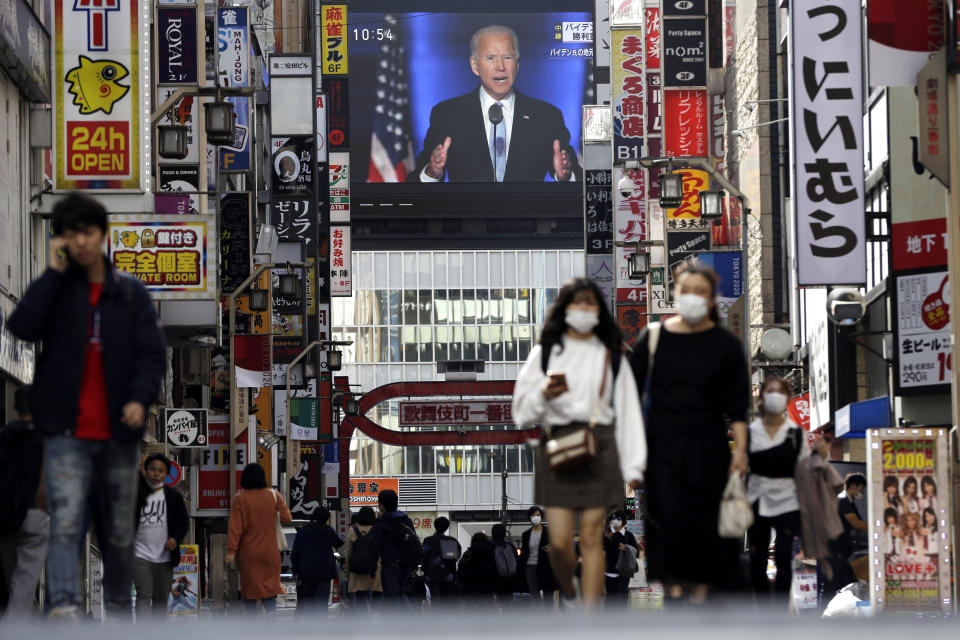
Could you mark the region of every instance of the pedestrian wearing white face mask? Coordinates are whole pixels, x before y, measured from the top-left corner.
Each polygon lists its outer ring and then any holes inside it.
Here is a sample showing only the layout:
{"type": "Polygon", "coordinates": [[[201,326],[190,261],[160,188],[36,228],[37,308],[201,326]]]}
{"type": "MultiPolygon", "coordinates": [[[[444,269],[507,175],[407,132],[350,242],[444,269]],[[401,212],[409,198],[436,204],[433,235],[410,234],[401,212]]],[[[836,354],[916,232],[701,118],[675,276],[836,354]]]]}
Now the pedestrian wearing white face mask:
{"type": "Polygon", "coordinates": [[[691,604],[704,605],[710,586],[725,588],[737,571],[737,541],[719,538],[718,523],[721,498],[729,474],[747,472],[747,414],[749,401],[748,370],[740,340],[719,325],[716,307],[717,276],[711,269],[686,262],[675,274],[678,315],[644,330],[630,360],[639,388],[647,392],[647,437],[649,452],[644,495],[648,578],[664,582],[668,607],[687,595],[691,604]],[[732,457],[727,428],[734,432],[735,450],[732,457]]]}
{"type": "Polygon", "coordinates": [[[577,608],[580,602],[573,576],[577,565],[573,542],[579,514],[579,546],[582,558],[581,585],[583,606],[593,609],[600,603],[604,580],[603,526],[609,509],[624,503],[624,482],[640,487],[646,465],[646,442],[637,388],[629,365],[622,357],[622,336],[603,300],[603,295],[593,282],[582,277],[565,284],[550,311],[539,341],[520,371],[514,391],[512,412],[519,427],[542,426],[545,438],[536,453],[535,500],[544,505],[550,526],[550,560],[562,595],[561,604],[567,608],[577,608]]]}
{"type": "Polygon", "coordinates": [[[541,606],[545,601],[552,607],[553,595],[558,587],[549,561],[550,536],[548,528],[543,522],[543,513],[541,508],[537,506],[531,506],[526,513],[532,526],[521,534],[520,556],[518,566],[518,572],[521,580],[525,580],[531,599],[535,606],[541,606]]]}
{"type": "Polygon", "coordinates": [[[792,393],[791,385],[784,378],[772,376],[765,379],[760,388],[759,405],[760,415],[749,424],[749,452],[750,474],[747,487],[747,496],[754,508],[755,521],[748,533],[751,579],[760,606],[781,605],[785,608],[792,578],[792,546],[794,537],[801,535],[801,521],[794,472],[797,462],[811,453],[801,428],[786,415],[787,402],[792,393]],[[767,573],[771,529],[775,531],[775,553],[776,576],[773,594],[767,573]]]}
{"type": "Polygon", "coordinates": [[[606,594],[605,607],[609,609],[626,608],[629,602],[628,597],[628,588],[631,577],[619,574],[617,566],[622,552],[632,552],[635,558],[639,555],[639,546],[634,535],[626,529],[626,515],[621,509],[610,514],[604,533],[605,571],[605,584],[606,594]]]}

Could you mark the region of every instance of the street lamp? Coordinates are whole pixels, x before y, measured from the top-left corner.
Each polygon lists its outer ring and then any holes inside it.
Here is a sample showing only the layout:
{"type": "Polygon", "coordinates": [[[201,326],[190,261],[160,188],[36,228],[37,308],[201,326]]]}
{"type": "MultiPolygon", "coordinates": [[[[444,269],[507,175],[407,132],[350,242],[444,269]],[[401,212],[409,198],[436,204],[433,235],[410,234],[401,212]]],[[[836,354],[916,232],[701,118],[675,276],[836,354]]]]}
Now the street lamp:
{"type": "Polygon", "coordinates": [[[289,298],[297,298],[300,294],[300,278],[295,274],[291,273],[279,274],[279,291],[281,296],[289,298]]]}
{"type": "Polygon", "coordinates": [[[342,364],[342,352],[338,350],[330,350],[327,355],[327,369],[330,371],[337,371],[341,370],[342,364]]]}
{"type": "Polygon", "coordinates": [[[673,173],[669,170],[659,175],[660,202],[661,208],[666,209],[677,208],[682,204],[683,196],[683,175],[678,173],[673,173]]]}
{"type": "Polygon", "coordinates": [[[234,132],[235,116],[233,104],[225,101],[218,100],[204,104],[206,131],[208,142],[215,145],[232,145],[234,141],[234,132]]]}
{"type": "Polygon", "coordinates": [[[720,219],[723,215],[723,199],[725,192],[718,190],[710,191],[699,191],[700,211],[700,216],[704,219],[720,219]]]}
{"type": "Polygon", "coordinates": [[[178,124],[158,125],[158,153],[162,158],[169,159],[183,159],[187,157],[188,153],[188,127],[178,124]]]}
{"type": "Polygon", "coordinates": [[[641,252],[638,247],[637,251],[629,256],[629,262],[630,278],[633,279],[639,278],[650,273],[650,254],[646,252],[641,252]]]}
{"type": "Polygon", "coordinates": [[[269,302],[268,297],[269,293],[266,289],[251,288],[247,294],[248,300],[248,307],[251,312],[263,312],[267,310],[269,302]]]}

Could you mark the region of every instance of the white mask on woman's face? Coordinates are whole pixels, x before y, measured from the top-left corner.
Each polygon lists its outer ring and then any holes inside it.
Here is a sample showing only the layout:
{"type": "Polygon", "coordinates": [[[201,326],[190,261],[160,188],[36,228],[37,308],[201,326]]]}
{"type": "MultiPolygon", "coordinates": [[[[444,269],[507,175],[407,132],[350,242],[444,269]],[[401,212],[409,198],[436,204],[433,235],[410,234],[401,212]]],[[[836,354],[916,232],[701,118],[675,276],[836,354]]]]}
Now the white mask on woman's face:
{"type": "Polygon", "coordinates": [[[578,333],[585,334],[591,332],[597,325],[599,321],[598,312],[581,309],[567,309],[565,315],[566,324],[578,333]]]}
{"type": "Polygon", "coordinates": [[[535,526],[541,524],[541,516],[537,515],[533,515],[530,519],[531,524],[535,526]]]}
{"type": "Polygon", "coordinates": [[[775,415],[783,413],[785,411],[787,404],[787,397],[785,394],[777,392],[765,392],[762,397],[763,401],[763,409],[765,413],[775,415]]]}
{"type": "Polygon", "coordinates": [[[622,521],[619,519],[612,519],[610,522],[610,526],[613,531],[618,531],[622,524],[622,521]]]}
{"type": "Polygon", "coordinates": [[[682,319],[688,324],[693,325],[697,324],[705,318],[709,311],[709,304],[707,299],[702,296],[690,293],[692,294],[680,294],[677,298],[677,310],[682,319]]]}
{"type": "Polygon", "coordinates": [[[150,488],[154,490],[160,489],[164,486],[164,482],[163,481],[156,483],[155,483],[148,481],[147,483],[150,488]]]}

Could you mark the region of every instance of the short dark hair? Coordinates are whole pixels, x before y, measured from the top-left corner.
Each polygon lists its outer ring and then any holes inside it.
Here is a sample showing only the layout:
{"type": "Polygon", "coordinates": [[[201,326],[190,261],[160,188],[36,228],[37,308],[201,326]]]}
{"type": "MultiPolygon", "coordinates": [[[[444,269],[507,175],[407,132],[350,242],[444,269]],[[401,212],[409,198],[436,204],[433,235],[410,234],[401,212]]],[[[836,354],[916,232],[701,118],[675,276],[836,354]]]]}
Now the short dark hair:
{"type": "Polygon", "coordinates": [[[352,513],[350,519],[350,525],[356,524],[358,521],[358,514],[356,513],[352,513]]]}
{"type": "Polygon", "coordinates": [[[450,523],[449,519],[443,516],[440,516],[434,520],[434,525],[435,529],[439,534],[443,534],[449,529],[450,523]]]}
{"type": "Polygon", "coordinates": [[[242,472],[240,484],[242,489],[259,489],[268,487],[264,468],[259,463],[250,463],[245,466],[242,472]]]}
{"type": "Polygon", "coordinates": [[[60,236],[66,231],[77,231],[91,226],[99,228],[105,234],[107,230],[107,212],[103,205],[89,196],[77,193],[71,193],[61,200],[57,202],[52,211],[52,227],[54,235],[60,236]]]}
{"type": "Polygon", "coordinates": [[[143,468],[145,472],[153,461],[159,461],[165,465],[168,474],[170,473],[171,465],[170,459],[161,453],[155,453],[150,455],[145,459],[143,463],[143,468]]]}
{"type": "Polygon", "coordinates": [[[372,526],[376,520],[376,514],[372,507],[368,506],[362,506],[356,516],[356,520],[357,524],[365,526],[372,526]]]}
{"type": "Polygon", "coordinates": [[[852,486],[866,486],[867,482],[866,477],[862,474],[858,472],[854,472],[847,475],[845,479],[845,488],[849,488],[852,486]]]}
{"type": "Polygon", "coordinates": [[[14,393],[14,410],[20,417],[27,415],[32,414],[30,397],[32,392],[32,385],[26,384],[17,388],[14,393]]]}
{"type": "Polygon", "coordinates": [[[527,519],[531,518],[535,513],[540,513],[543,517],[543,512],[542,508],[536,505],[532,505],[534,506],[529,507],[527,511],[527,519]]]}
{"type": "Polygon", "coordinates": [[[385,512],[389,512],[396,511],[398,507],[398,495],[393,489],[386,489],[379,492],[378,497],[378,503],[383,506],[385,512]]]}
{"type": "Polygon", "coordinates": [[[311,521],[316,523],[325,524],[329,522],[330,516],[330,511],[326,507],[320,506],[311,514],[311,521]]]}
{"type": "Polygon", "coordinates": [[[471,538],[471,545],[476,544],[482,542],[486,542],[488,539],[487,535],[481,531],[474,534],[471,538]]]}
{"type": "Polygon", "coordinates": [[[506,536],[506,529],[505,525],[499,523],[494,525],[492,529],[491,536],[494,541],[501,541],[505,540],[506,536]]]}

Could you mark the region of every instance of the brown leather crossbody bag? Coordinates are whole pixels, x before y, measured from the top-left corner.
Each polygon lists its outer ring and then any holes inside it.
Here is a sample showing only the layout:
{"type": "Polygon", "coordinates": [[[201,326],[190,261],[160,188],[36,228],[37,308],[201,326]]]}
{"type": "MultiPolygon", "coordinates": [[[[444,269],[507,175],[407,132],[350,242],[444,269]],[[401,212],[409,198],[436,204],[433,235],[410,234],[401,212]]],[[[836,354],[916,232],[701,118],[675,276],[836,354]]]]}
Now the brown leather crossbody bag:
{"type": "Polygon", "coordinates": [[[548,464],[552,470],[559,472],[569,472],[580,468],[597,458],[598,446],[595,431],[597,407],[604,394],[607,375],[607,370],[610,365],[611,355],[608,349],[606,356],[599,394],[594,406],[591,417],[588,423],[577,422],[570,425],[578,426],[574,431],[558,437],[553,436],[553,428],[548,425],[546,429],[545,455],[548,464]]]}

